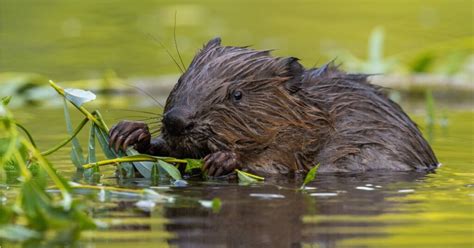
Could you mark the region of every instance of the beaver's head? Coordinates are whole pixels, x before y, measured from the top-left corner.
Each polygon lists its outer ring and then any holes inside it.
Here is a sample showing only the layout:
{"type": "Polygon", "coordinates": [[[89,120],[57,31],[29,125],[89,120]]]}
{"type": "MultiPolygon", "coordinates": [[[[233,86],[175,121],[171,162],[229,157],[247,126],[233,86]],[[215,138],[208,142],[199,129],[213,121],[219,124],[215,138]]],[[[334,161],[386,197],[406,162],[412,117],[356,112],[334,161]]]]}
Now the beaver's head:
{"type": "Polygon", "coordinates": [[[194,58],[186,71],[180,78],[168,97],[164,110],[162,130],[162,136],[173,151],[179,151],[178,156],[187,157],[201,157],[211,152],[219,150],[253,149],[264,148],[265,144],[272,141],[276,131],[294,120],[295,115],[301,110],[296,109],[292,95],[301,81],[304,69],[298,62],[296,58],[291,57],[283,58],[270,56],[269,51],[258,51],[242,47],[220,46],[221,39],[217,38],[208,42],[194,58]]]}

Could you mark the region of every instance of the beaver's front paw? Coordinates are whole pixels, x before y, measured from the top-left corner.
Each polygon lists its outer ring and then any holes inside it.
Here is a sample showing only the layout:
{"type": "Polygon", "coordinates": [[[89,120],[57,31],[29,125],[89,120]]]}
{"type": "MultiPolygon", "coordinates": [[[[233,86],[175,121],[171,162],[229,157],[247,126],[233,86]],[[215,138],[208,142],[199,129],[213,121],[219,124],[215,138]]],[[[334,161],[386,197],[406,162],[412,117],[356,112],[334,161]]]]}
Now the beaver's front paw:
{"type": "Polygon", "coordinates": [[[212,177],[216,177],[232,173],[235,169],[239,169],[241,165],[239,161],[236,153],[228,151],[220,151],[207,155],[204,159],[204,165],[202,169],[208,176],[212,177]]]}
{"type": "Polygon", "coordinates": [[[136,121],[122,121],[112,127],[109,133],[109,143],[110,147],[113,147],[117,153],[119,149],[126,151],[127,147],[133,145],[136,150],[142,153],[146,151],[150,146],[151,135],[149,131],[148,127],[145,123],[136,121]]]}

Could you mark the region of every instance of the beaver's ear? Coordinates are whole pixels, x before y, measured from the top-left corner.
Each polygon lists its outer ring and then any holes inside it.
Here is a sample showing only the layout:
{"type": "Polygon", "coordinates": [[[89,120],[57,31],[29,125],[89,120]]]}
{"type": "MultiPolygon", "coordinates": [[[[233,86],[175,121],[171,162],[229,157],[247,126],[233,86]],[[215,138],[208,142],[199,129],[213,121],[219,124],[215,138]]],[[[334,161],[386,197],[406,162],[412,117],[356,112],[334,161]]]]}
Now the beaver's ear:
{"type": "Polygon", "coordinates": [[[282,76],[291,78],[286,82],[285,83],[285,88],[292,93],[296,92],[300,89],[301,79],[302,76],[305,69],[304,68],[298,61],[299,61],[299,59],[294,57],[287,57],[289,58],[284,58],[281,62],[284,67],[284,72],[282,76]]]}
{"type": "Polygon", "coordinates": [[[208,49],[213,47],[220,46],[221,44],[221,38],[219,37],[215,37],[217,38],[212,39],[205,45],[203,49],[208,49]]]}

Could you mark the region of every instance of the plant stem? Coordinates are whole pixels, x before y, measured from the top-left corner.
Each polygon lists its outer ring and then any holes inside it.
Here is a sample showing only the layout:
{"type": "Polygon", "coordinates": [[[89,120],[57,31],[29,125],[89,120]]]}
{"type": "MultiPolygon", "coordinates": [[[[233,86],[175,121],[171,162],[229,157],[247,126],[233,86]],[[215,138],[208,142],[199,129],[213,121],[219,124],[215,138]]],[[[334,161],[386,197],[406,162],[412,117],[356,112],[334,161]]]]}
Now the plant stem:
{"type": "Polygon", "coordinates": [[[170,163],[187,163],[187,161],[182,159],[178,159],[165,157],[158,157],[146,155],[136,155],[138,156],[133,156],[117,158],[106,160],[99,161],[94,163],[85,164],[83,167],[84,169],[88,169],[94,166],[101,166],[126,162],[140,162],[147,161],[156,162],[160,160],[170,163]]]}
{"type": "Polygon", "coordinates": [[[34,143],[34,139],[33,139],[31,134],[29,132],[24,126],[16,122],[15,121],[15,125],[23,131],[27,136],[32,145],[36,148],[37,147],[35,141],[34,143]]]}
{"type": "Polygon", "coordinates": [[[24,159],[21,154],[17,151],[14,151],[13,156],[14,156],[19,167],[21,172],[21,174],[25,181],[27,181],[31,179],[32,175],[25,163],[24,159]]]}
{"type": "Polygon", "coordinates": [[[48,150],[41,153],[42,156],[46,156],[58,150],[69,143],[82,129],[89,120],[90,119],[84,118],[75,130],[74,130],[72,135],[62,142],[54,147],[49,149],[48,150]]]}
{"type": "Polygon", "coordinates": [[[143,190],[131,189],[120,188],[108,186],[104,186],[86,185],[79,184],[77,185],[75,184],[70,186],[73,188],[82,189],[89,189],[100,190],[104,189],[105,190],[122,192],[139,193],[144,193],[144,191],[143,190]]]}
{"type": "Polygon", "coordinates": [[[101,122],[102,126],[103,127],[99,126],[99,128],[103,128],[103,132],[104,130],[107,134],[109,132],[109,128],[108,127],[104,121],[104,120],[101,114],[98,110],[94,110],[92,113],[92,115],[97,116],[98,121],[101,122]]]}
{"type": "Polygon", "coordinates": [[[150,161],[157,161],[157,159],[149,158],[135,158],[121,157],[123,158],[118,158],[106,160],[99,161],[94,163],[85,164],[83,167],[84,169],[88,169],[93,167],[94,166],[101,166],[113,164],[115,165],[119,163],[127,162],[131,162],[150,161]]]}

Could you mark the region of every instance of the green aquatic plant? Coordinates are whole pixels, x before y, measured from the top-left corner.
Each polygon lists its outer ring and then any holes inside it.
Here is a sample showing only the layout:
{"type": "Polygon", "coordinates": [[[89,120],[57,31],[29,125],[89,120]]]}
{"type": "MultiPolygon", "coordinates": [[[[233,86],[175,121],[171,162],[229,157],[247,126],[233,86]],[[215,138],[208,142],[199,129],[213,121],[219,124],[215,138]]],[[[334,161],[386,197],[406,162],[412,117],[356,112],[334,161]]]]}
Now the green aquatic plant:
{"type": "MultiPolygon", "coordinates": [[[[116,152],[109,147],[108,134],[109,130],[98,110],[90,112],[82,104],[93,100],[97,97],[91,92],[78,89],[64,89],[50,80],[50,84],[64,99],[64,110],[67,128],[70,137],[65,140],[58,145],[47,151],[43,154],[48,155],[71,142],[72,149],[71,154],[71,158],[75,166],[80,170],[85,170],[85,175],[90,176],[100,174],[98,171],[99,166],[108,165],[117,165],[119,174],[125,177],[135,177],[135,170],[144,178],[156,180],[164,176],[168,176],[174,180],[182,180],[181,173],[174,164],[186,164],[185,172],[189,172],[195,169],[202,169],[203,161],[199,159],[180,159],[168,157],[153,156],[139,153],[130,146],[124,154],[121,152],[116,152]],[[89,120],[91,124],[89,136],[87,160],[83,154],[83,150],[76,137],[89,120]],[[77,128],[73,130],[67,103],[69,102],[85,116],[77,128]],[[108,160],[97,161],[96,156],[96,140],[97,140],[108,160]]],[[[236,170],[240,182],[251,182],[264,180],[264,178],[249,173],[236,170]]]]}
{"type": "Polygon", "coordinates": [[[50,80],[50,84],[64,99],[64,110],[67,128],[70,137],[54,148],[53,151],[57,150],[71,142],[72,149],[71,158],[73,162],[78,169],[86,169],[86,175],[91,175],[94,173],[87,171],[96,168],[90,164],[102,165],[103,164],[120,164],[120,169],[119,174],[126,177],[135,177],[135,170],[139,172],[144,178],[150,178],[153,166],[157,166],[161,171],[165,172],[171,177],[176,180],[181,179],[180,172],[176,173],[177,169],[168,163],[159,159],[152,160],[148,159],[134,159],[133,157],[140,154],[132,148],[128,148],[125,154],[116,152],[110,148],[108,141],[108,135],[109,129],[98,110],[91,112],[82,105],[85,103],[93,100],[97,97],[91,92],[78,89],[64,89],[50,80]],[[91,122],[91,126],[89,136],[87,160],[83,155],[82,148],[76,137],[87,122],[91,122]],[[68,102],[71,104],[84,115],[84,119],[74,131],[72,125],[68,109],[68,102]],[[100,162],[96,162],[96,140],[98,142],[108,160],[100,162]],[[133,158],[127,158],[126,154],[133,158]],[[90,166],[85,167],[86,163],[90,166]]]}
{"type": "MultiPolygon", "coordinates": [[[[74,146],[80,146],[79,142],[72,142],[87,123],[92,122],[89,139],[88,155],[82,158],[85,163],[75,163],[78,169],[88,175],[88,183],[96,184],[100,182],[101,175],[100,166],[108,164],[115,164],[122,169],[124,164],[135,165],[135,163],[153,163],[150,170],[154,177],[165,174],[183,185],[180,172],[172,163],[184,163],[190,165],[188,170],[199,168],[202,164],[201,160],[190,159],[184,160],[140,154],[121,157],[109,148],[107,138],[107,127],[98,111],[89,112],[82,105],[85,100],[68,97],[64,97],[85,115],[85,119],[73,130],[68,114],[65,114],[70,136],[59,144],[44,152],[40,152],[33,144],[33,140],[27,129],[16,122],[7,107],[11,98],[5,97],[0,100],[0,175],[7,174],[9,170],[15,179],[19,189],[14,201],[0,201],[0,240],[8,240],[14,242],[36,242],[35,245],[47,245],[56,240],[75,240],[82,230],[96,228],[101,223],[96,223],[87,213],[82,201],[73,198],[73,189],[88,190],[99,190],[110,193],[117,192],[123,192],[132,193],[149,200],[156,201],[164,199],[170,202],[174,202],[173,197],[162,195],[148,189],[135,190],[104,186],[85,185],[66,181],[57,172],[45,157],[60,149],[70,143],[74,146]],[[100,161],[96,160],[96,140],[100,144],[107,157],[116,157],[100,161]],[[26,134],[21,135],[20,130],[26,134]]],[[[188,199],[216,212],[221,208],[220,200],[205,201],[194,199],[188,199]]],[[[73,149],[71,156],[72,160],[80,158],[82,154],[81,149],[73,149]]],[[[63,89],[52,83],[57,91],[66,94],[71,91],[63,89]]],[[[67,106],[65,101],[65,113],[67,113],[67,106]]],[[[76,96],[79,91],[75,91],[76,96]]]]}
{"type": "Polygon", "coordinates": [[[57,236],[68,235],[77,236],[81,230],[95,228],[95,223],[84,211],[80,202],[73,199],[70,186],[56,171],[53,167],[30,141],[31,137],[27,138],[20,134],[19,128],[12,114],[7,108],[8,100],[4,98],[0,107],[0,172],[4,172],[7,167],[18,171],[19,190],[14,203],[4,202],[0,203],[0,238],[15,241],[21,241],[44,238],[47,231],[57,236]],[[58,189],[59,195],[47,192],[47,179],[58,189]]]}

